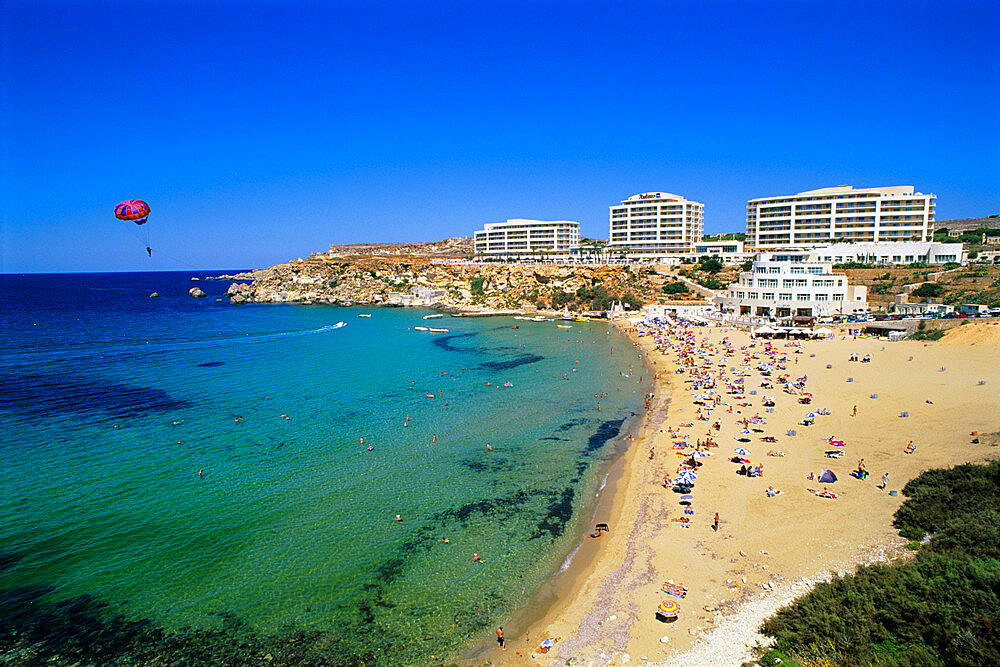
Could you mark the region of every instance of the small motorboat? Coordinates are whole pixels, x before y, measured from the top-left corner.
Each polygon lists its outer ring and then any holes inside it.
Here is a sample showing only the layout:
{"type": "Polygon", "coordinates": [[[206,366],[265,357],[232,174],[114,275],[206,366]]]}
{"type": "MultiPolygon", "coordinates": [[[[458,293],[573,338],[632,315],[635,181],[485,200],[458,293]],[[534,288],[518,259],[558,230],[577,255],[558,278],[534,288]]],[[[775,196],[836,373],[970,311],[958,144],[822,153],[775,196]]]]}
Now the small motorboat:
{"type": "Polygon", "coordinates": [[[448,333],[450,329],[444,328],[435,328],[431,327],[433,328],[429,328],[429,331],[433,333],[448,333]]]}
{"type": "Polygon", "coordinates": [[[558,324],[557,323],[557,328],[568,329],[572,328],[572,325],[558,324]]]}
{"type": "Polygon", "coordinates": [[[428,331],[428,327],[416,326],[414,328],[415,331],[428,331]]]}
{"type": "Polygon", "coordinates": [[[445,316],[442,314],[431,314],[423,317],[424,320],[427,320],[441,318],[445,316]]]}
{"type": "Polygon", "coordinates": [[[332,329],[338,329],[343,327],[346,326],[346,322],[342,321],[338,322],[332,326],[332,329]]]}
{"type": "Polygon", "coordinates": [[[358,317],[361,318],[370,318],[371,316],[371,314],[369,313],[367,314],[359,314],[358,317]]]}

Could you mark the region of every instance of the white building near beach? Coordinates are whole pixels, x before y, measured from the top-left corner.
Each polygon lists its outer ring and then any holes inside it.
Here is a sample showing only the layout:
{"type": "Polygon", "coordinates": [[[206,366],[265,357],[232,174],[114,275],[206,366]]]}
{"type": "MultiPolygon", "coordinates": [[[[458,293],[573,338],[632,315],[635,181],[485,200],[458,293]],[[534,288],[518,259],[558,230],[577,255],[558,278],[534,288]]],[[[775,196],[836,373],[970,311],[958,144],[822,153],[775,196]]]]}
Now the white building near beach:
{"type": "Polygon", "coordinates": [[[810,254],[810,260],[836,263],[857,262],[871,264],[902,265],[920,262],[930,264],[967,263],[967,254],[962,243],[948,243],[909,241],[865,243],[840,243],[814,249],[810,254]]]}
{"type": "Polygon", "coordinates": [[[474,250],[476,258],[543,259],[569,258],[570,249],[579,245],[579,223],[574,221],[548,221],[525,219],[509,219],[505,222],[485,224],[483,230],[474,231],[474,250]]]}
{"type": "Polygon", "coordinates": [[[863,286],[850,286],[845,274],[832,272],[832,263],[810,261],[806,251],[792,251],[785,253],[761,253],[758,260],[753,263],[751,271],[741,273],[737,282],[730,285],[726,295],[713,299],[720,308],[745,316],[782,318],[807,316],[820,317],[838,314],[846,315],[868,311],[867,288],[863,286]]]}
{"type": "Polygon", "coordinates": [[[936,195],[915,192],[913,185],[858,189],[846,185],[801,192],[793,195],[756,198],[747,201],[747,244],[761,250],[795,247],[806,248],[823,246],[838,242],[927,241],[932,237],[936,195]]]}
{"type": "Polygon", "coordinates": [[[703,256],[715,257],[727,264],[740,263],[753,256],[753,253],[747,253],[744,249],[744,242],[737,240],[727,240],[705,241],[704,240],[695,244],[694,250],[694,254],[697,259],[703,256]]]}
{"type": "Polygon", "coordinates": [[[679,255],[690,255],[702,237],[704,205],[667,192],[648,192],[634,195],[609,208],[609,220],[610,234],[607,248],[610,253],[633,260],[654,261],[679,255]]]}

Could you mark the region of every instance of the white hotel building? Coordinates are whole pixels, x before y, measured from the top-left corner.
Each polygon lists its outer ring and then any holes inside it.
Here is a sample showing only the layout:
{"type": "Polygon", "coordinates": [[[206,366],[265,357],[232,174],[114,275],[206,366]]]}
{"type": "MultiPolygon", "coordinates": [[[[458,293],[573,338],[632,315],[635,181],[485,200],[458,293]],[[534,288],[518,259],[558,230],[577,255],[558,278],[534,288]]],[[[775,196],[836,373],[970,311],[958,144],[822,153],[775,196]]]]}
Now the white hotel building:
{"type": "Polygon", "coordinates": [[[579,245],[579,223],[572,221],[546,221],[523,219],[510,219],[505,222],[484,224],[484,229],[475,231],[474,236],[474,250],[476,258],[544,259],[569,258],[570,249],[579,245]]]}
{"type": "Polygon", "coordinates": [[[838,242],[927,241],[932,237],[936,195],[914,192],[913,186],[900,186],[860,189],[845,185],[808,191],[793,195],[752,199],[747,202],[747,244],[760,250],[795,247],[804,248],[823,246],[838,242]]]}
{"type": "Polygon", "coordinates": [[[808,261],[808,253],[800,250],[784,253],[762,253],[749,272],[741,273],[737,282],[730,285],[726,296],[716,297],[715,302],[723,308],[744,316],[769,317],[779,318],[801,316],[819,317],[840,314],[848,315],[867,311],[867,288],[863,286],[849,286],[845,274],[832,272],[832,263],[808,261]]]}
{"type": "Polygon", "coordinates": [[[612,255],[621,254],[632,260],[656,260],[662,257],[674,257],[691,253],[702,237],[704,205],[667,192],[650,192],[633,195],[619,204],[610,207],[610,232],[608,250],[612,255]]]}

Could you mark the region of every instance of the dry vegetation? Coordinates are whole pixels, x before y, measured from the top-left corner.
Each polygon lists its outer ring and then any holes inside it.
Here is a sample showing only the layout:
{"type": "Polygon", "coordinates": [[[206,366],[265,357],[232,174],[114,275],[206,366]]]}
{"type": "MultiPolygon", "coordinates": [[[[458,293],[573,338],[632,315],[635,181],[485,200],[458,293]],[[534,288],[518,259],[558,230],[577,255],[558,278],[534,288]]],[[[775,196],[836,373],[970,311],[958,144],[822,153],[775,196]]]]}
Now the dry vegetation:
{"type": "MultiPolygon", "coordinates": [[[[947,270],[938,268],[918,267],[843,269],[851,284],[868,285],[868,300],[871,311],[886,310],[897,294],[909,291],[924,283],[932,283],[940,286],[940,296],[930,297],[933,301],[947,304],[978,303],[1000,307],[1000,265],[974,265],[947,270]]],[[[911,301],[921,301],[920,296],[911,296],[911,301]]]]}

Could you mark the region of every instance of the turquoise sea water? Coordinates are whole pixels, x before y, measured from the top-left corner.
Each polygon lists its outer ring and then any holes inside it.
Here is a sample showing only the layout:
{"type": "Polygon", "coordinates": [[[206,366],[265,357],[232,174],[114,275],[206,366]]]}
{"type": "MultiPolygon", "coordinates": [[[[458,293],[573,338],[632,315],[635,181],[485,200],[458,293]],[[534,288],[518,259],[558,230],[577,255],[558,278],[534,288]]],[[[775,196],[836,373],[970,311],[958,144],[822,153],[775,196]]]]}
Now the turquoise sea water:
{"type": "Polygon", "coordinates": [[[156,656],[186,657],[197,662],[249,659],[270,653],[277,662],[326,661],[332,664],[423,664],[457,653],[528,600],[576,544],[585,528],[580,519],[599,489],[602,466],[620,445],[622,423],[642,408],[641,363],[630,344],[603,323],[572,323],[572,329],[502,317],[422,320],[427,310],[294,306],[230,306],[219,298],[230,283],[200,282],[210,297],[194,300],[188,273],[2,277],[0,296],[0,454],[5,464],[0,483],[0,649],[7,660],[27,659],[25,636],[45,635],[49,651],[103,660],[156,656]],[[414,326],[447,327],[447,335],[413,331],[414,326]]]}

